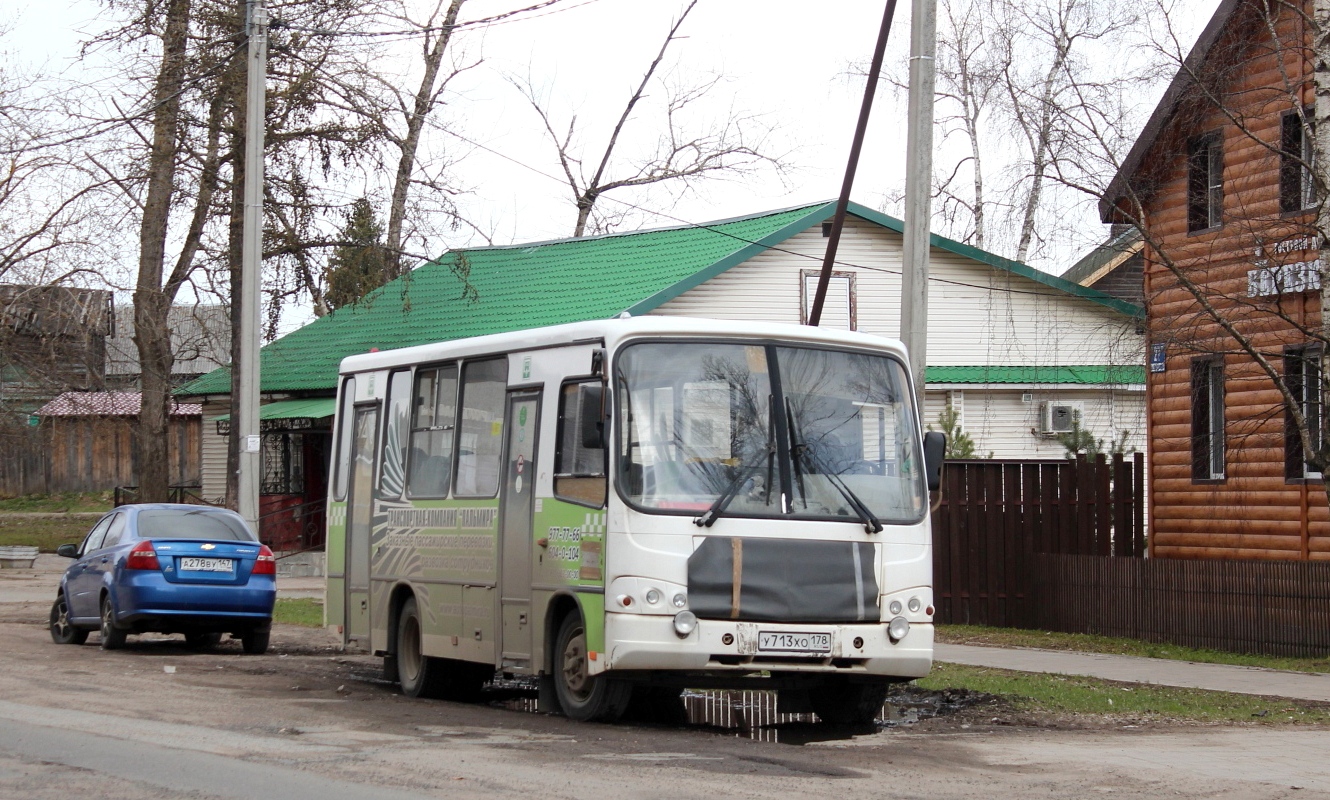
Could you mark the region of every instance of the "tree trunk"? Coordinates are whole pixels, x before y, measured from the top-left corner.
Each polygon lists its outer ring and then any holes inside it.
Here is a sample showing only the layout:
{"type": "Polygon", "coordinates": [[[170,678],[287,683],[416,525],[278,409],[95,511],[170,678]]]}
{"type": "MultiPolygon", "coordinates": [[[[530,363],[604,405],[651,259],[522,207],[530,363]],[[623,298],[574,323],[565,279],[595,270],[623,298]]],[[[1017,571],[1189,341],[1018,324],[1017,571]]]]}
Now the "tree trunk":
{"type": "Polygon", "coordinates": [[[186,47],[190,14],[190,0],[169,0],[162,36],[163,53],[153,95],[155,101],[152,142],[147,171],[147,187],[140,233],[140,256],[135,294],[135,342],[139,352],[142,400],[137,440],[139,497],[144,503],[168,500],[169,410],[173,357],[167,316],[174,294],[163,290],[165,250],[174,191],[181,90],[187,62],[186,47]]]}
{"type": "Polygon", "coordinates": [[[400,143],[401,153],[392,191],[386,235],[387,263],[385,277],[388,282],[401,276],[403,270],[401,265],[402,231],[408,194],[423,126],[436,101],[436,84],[442,61],[461,7],[466,0],[451,0],[438,34],[438,38],[425,48],[425,72],[414,100],[413,108],[407,119],[407,130],[400,143]]]}
{"type": "Polygon", "coordinates": [[[1037,127],[1031,139],[1032,159],[1032,183],[1024,209],[1016,260],[1023,263],[1027,260],[1042,195],[1042,185],[1048,165],[1048,153],[1054,119],[1053,109],[1056,76],[1061,72],[1073,43],[1064,36],[1059,36],[1056,42],[1056,55],[1045,77],[1041,92],[1037,127]]]}

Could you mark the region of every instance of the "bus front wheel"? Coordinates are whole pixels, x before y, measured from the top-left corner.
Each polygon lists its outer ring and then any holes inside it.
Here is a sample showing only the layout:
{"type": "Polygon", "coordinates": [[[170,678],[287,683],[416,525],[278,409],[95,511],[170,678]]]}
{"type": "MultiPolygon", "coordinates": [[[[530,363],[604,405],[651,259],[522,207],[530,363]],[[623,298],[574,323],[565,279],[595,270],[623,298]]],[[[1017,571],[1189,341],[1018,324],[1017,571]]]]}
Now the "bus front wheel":
{"type": "Polygon", "coordinates": [[[612,722],[618,719],[628,707],[632,694],[632,688],[630,684],[601,675],[590,675],[584,622],[579,614],[573,613],[565,617],[557,634],[554,651],[554,683],[559,702],[566,716],[574,720],[612,722]]]}
{"type": "Polygon", "coordinates": [[[813,711],[826,723],[836,725],[862,725],[873,724],[882,709],[890,687],[887,683],[863,682],[850,682],[843,679],[811,691],[813,711]]]}

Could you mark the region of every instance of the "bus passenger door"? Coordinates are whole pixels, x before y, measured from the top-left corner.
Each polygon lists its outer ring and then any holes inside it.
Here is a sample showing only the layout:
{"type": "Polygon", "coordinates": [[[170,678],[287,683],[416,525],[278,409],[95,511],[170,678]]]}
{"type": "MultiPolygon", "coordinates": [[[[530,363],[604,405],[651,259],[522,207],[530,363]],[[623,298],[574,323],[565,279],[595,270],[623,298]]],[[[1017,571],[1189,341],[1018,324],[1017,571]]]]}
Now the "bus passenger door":
{"type": "Polygon", "coordinates": [[[534,499],[537,455],[536,442],[539,426],[539,392],[520,391],[509,394],[507,427],[508,438],[501,504],[501,560],[500,595],[502,626],[502,662],[504,666],[526,667],[530,665],[532,640],[531,597],[534,499]]]}
{"type": "Polygon", "coordinates": [[[374,405],[355,408],[346,530],[346,595],[344,645],[356,640],[368,644],[369,635],[370,543],[372,516],[374,466],[377,432],[378,410],[374,405]]]}

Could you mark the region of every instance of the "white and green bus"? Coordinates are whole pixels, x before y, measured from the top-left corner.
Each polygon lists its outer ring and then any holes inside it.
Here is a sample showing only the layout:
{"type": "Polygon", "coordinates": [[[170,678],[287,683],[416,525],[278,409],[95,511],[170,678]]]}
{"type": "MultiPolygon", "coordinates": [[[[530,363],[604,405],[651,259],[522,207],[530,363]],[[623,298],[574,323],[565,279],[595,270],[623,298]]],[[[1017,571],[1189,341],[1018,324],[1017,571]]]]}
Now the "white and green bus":
{"type": "Polygon", "coordinates": [[[677,695],[684,688],[774,688],[782,711],[812,711],[833,722],[867,722],[879,710],[890,683],[928,674],[933,652],[929,494],[941,474],[941,434],[922,435],[904,351],[898,342],[868,335],[789,325],[659,317],[638,317],[562,325],[353,356],[342,361],[328,519],[327,618],[348,644],[384,656],[386,672],[411,696],[473,697],[495,673],[538,678],[541,704],[577,719],[613,720],[624,711],[633,692],[677,695]]]}

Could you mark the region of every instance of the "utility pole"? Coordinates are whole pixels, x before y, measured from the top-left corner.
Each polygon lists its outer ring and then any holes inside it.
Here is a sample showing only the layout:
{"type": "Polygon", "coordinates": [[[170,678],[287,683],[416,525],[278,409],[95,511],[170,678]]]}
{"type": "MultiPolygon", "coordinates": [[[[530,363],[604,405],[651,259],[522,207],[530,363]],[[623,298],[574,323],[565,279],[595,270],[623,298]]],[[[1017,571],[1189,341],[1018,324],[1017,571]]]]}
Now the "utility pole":
{"type": "Polygon", "coordinates": [[[240,316],[240,344],[239,363],[232,366],[239,371],[239,395],[233,404],[233,425],[239,426],[240,448],[238,464],[238,511],[257,535],[258,529],[261,465],[261,440],[259,420],[259,329],[262,244],[267,35],[268,21],[264,0],[247,0],[248,61],[246,109],[245,171],[240,316]]]}
{"type": "Polygon", "coordinates": [[[897,0],[888,0],[873,55],[849,158],[835,212],[816,291],[807,321],[808,326],[819,326],[828,286],[832,272],[861,152],[864,141],[886,47],[894,16],[897,0]]]}
{"type": "Polygon", "coordinates": [[[917,402],[922,414],[926,368],[928,272],[930,249],[931,180],[934,110],[936,31],[936,0],[912,0],[911,43],[907,124],[906,172],[900,338],[908,351],[917,402]]]}

